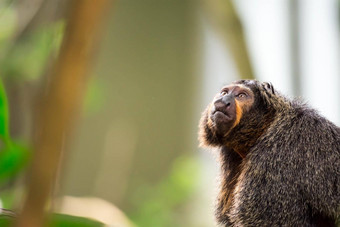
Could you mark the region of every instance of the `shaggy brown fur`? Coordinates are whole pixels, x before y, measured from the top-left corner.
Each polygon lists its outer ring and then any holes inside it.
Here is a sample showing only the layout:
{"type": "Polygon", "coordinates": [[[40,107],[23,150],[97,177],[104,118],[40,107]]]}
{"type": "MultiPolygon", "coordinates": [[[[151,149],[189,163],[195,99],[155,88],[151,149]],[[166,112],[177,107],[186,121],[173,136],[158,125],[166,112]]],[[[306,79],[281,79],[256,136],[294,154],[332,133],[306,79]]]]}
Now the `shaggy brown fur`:
{"type": "MultiPolygon", "coordinates": [[[[200,141],[203,146],[219,147],[222,172],[221,186],[216,213],[218,222],[226,226],[335,226],[335,221],[340,213],[340,128],[320,115],[314,110],[299,101],[287,99],[276,91],[271,84],[250,80],[235,81],[231,86],[244,86],[251,89],[254,96],[253,104],[247,109],[242,109],[240,120],[233,119],[236,123],[229,127],[222,127],[212,116],[212,103],[203,114],[200,123],[200,141]],[[218,128],[226,129],[225,133],[221,133],[218,128]]],[[[237,113],[231,116],[237,117],[237,113]]]]}

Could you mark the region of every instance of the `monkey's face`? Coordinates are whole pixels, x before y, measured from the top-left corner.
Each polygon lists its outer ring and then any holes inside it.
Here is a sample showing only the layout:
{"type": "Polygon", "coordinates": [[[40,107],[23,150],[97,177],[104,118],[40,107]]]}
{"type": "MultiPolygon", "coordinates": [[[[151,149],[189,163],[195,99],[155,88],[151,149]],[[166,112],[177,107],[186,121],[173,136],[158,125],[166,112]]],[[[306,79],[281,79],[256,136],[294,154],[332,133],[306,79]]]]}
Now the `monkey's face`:
{"type": "Polygon", "coordinates": [[[242,117],[243,113],[248,112],[254,102],[254,95],[251,89],[243,85],[239,84],[234,84],[223,87],[219,94],[216,95],[213,101],[210,106],[208,123],[212,129],[218,133],[216,134],[224,135],[226,134],[239,123],[242,117]]]}
{"type": "Polygon", "coordinates": [[[221,139],[229,134],[229,132],[239,124],[241,120],[243,115],[247,113],[251,108],[254,103],[254,94],[252,90],[247,85],[240,83],[236,83],[223,87],[219,93],[215,96],[211,104],[207,108],[204,113],[201,120],[200,139],[203,145],[219,145],[221,139]]]}

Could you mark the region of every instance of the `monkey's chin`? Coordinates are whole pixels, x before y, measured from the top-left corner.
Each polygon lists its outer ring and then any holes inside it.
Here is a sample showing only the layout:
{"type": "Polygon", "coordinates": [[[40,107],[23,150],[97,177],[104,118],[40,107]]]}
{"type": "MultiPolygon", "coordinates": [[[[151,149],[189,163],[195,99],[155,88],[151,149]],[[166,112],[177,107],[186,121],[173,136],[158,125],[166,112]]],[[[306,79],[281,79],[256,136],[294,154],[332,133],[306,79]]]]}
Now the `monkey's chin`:
{"type": "Polygon", "coordinates": [[[234,120],[231,116],[229,116],[224,113],[220,111],[216,111],[211,115],[211,119],[213,123],[215,129],[217,133],[222,134],[224,134],[230,130],[233,124],[234,120]]]}
{"type": "Polygon", "coordinates": [[[228,122],[232,121],[232,118],[226,114],[220,111],[215,111],[212,115],[211,117],[213,121],[217,123],[218,122],[228,122]]]}

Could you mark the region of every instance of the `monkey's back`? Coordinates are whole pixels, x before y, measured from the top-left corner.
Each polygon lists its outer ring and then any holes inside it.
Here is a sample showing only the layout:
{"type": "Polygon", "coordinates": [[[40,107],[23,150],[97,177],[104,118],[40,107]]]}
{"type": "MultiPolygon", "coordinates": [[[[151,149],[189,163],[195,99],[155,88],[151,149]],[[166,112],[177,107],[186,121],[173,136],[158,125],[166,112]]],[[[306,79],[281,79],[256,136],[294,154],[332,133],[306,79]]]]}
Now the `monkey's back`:
{"type": "Polygon", "coordinates": [[[231,223],[249,226],[317,226],[320,221],[334,223],[334,219],[338,216],[340,207],[340,128],[321,116],[314,110],[301,103],[293,101],[288,106],[277,111],[275,120],[249,153],[242,163],[243,167],[235,187],[233,202],[228,215],[231,223]]]}

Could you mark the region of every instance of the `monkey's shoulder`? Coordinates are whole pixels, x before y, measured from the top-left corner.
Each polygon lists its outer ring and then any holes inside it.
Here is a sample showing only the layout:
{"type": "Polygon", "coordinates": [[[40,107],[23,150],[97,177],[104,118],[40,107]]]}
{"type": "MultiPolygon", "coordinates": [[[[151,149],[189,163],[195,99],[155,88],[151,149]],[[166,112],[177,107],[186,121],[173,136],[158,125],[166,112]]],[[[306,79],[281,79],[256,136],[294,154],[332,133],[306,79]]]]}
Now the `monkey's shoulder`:
{"type": "Polygon", "coordinates": [[[261,159],[254,161],[259,163],[271,162],[270,166],[278,167],[282,161],[285,164],[298,166],[311,160],[319,162],[332,162],[340,167],[340,128],[330,121],[321,115],[314,109],[304,104],[298,103],[293,103],[288,111],[279,114],[269,128],[257,142],[250,152],[252,159],[261,159]]]}
{"type": "Polygon", "coordinates": [[[277,111],[275,118],[268,130],[264,135],[269,143],[271,139],[276,142],[281,141],[285,141],[290,143],[286,145],[294,146],[302,143],[304,144],[306,143],[311,145],[309,146],[318,146],[318,144],[325,143],[332,141],[333,145],[336,145],[336,142],[340,143],[340,128],[320,114],[318,111],[310,107],[306,104],[299,101],[294,100],[290,102],[290,106],[284,109],[277,111]]]}

